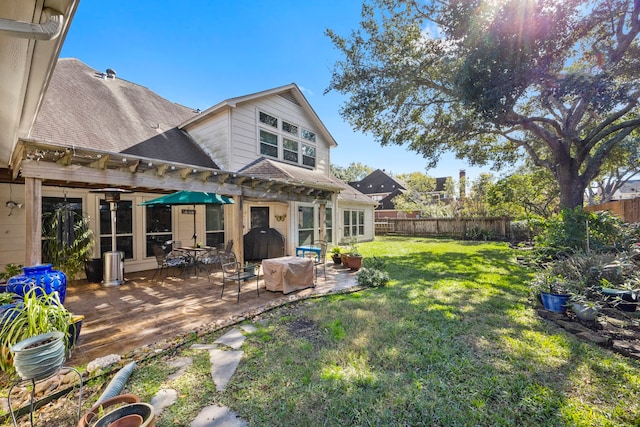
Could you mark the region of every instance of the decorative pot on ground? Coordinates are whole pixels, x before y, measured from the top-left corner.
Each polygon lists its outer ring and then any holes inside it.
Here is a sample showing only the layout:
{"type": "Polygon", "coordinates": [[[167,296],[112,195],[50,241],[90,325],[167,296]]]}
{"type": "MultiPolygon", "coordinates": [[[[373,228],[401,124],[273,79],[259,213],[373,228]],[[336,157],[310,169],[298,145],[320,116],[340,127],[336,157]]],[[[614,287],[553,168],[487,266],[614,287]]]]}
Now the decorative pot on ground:
{"type": "Polygon", "coordinates": [[[615,307],[623,311],[628,312],[633,312],[637,310],[638,300],[636,295],[632,291],[608,288],[602,287],[602,293],[605,294],[610,301],[614,301],[615,307]],[[618,301],[616,302],[616,298],[618,301]]]}
{"type": "Polygon", "coordinates": [[[341,255],[337,254],[333,254],[335,255],[332,255],[332,259],[334,263],[334,264],[339,265],[342,263],[341,255]]]}
{"type": "Polygon", "coordinates": [[[544,308],[547,310],[558,313],[565,313],[567,303],[570,297],[570,295],[541,292],[540,296],[544,308]]]}
{"type": "Polygon", "coordinates": [[[94,425],[99,413],[105,414],[109,408],[113,406],[125,404],[131,404],[140,402],[139,397],[133,394],[121,394],[105,400],[94,405],[81,417],[76,427],[89,427],[90,425],[94,425]]]}
{"type": "Polygon", "coordinates": [[[60,302],[65,303],[67,279],[65,274],[61,271],[56,270],[52,268],[52,264],[38,264],[40,265],[28,266],[23,267],[23,274],[11,277],[7,282],[7,291],[23,296],[32,288],[40,289],[41,291],[35,293],[39,296],[43,293],[50,294],[57,291],[59,296],[60,302]]]}
{"type": "Polygon", "coordinates": [[[362,264],[362,256],[360,255],[349,254],[347,257],[347,263],[349,268],[354,271],[358,271],[361,268],[362,264]]]}
{"type": "Polygon", "coordinates": [[[598,311],[596,308],[590,307],[586,305],[574,302],[572,306],[574,312],[579,319],[585,321],[593,321],[597,318],[598,311]]]}
{"type": "Polygon", "coordinates": [[[97,420],[94,427],[103,427],[112,426],[121,419],[132,414],[142,416],[142,422],[141,427],[153,427],[155,424],[155,416],[153,406],[144,402],[139,402],[137,403],[127,404],[107,413],[97,420]]]}
{"type": "Polygon", "coordinates": [[[65,358],[64,332],[55,331],[34,336],[21,341],[9,348],[13,356],[13,363],[17,373],[23,380],[32,379],[43,379],[53,374],[63,365],[65,358]]]}
{"type": "Polygon", "coordinates": [[[349,255],[349,253],[341,253],[340,258],[341,256],[341,262],[343,266],[348,267],[348,262],[347,258],[349,255]]]}

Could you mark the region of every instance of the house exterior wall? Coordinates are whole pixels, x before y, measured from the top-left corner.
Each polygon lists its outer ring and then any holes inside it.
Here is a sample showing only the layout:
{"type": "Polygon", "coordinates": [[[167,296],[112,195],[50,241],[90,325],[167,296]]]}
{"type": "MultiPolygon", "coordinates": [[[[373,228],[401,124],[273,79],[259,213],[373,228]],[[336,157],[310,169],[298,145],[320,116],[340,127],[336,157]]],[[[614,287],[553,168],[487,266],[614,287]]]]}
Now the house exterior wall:
{"type": "Polygon", "coordinates": [[[227,109],[205,119],[196,126],[189,128],[188,132],[193,138],[222,170],[230,170],[231,143],[230,113],[227,109]]]}
{"type": "MultiPolygon", "coordinates": [[[[278,95],[271,95],[224,110],[211,118],[189,126],[187,130],[189,134],[211,154],[213,159],[222,170],[236,171],[240,169],[261,157],[259,146],[259,129],[258,112],[262,111],[273,116],[314,132],[316,136],[316,161],[315,170],[328,176],[330,169],[329,144],[303,108],[288,100],[278,95]]],[[[282,152],[282,141],[279,145],[280,153],[282,152]]],[[[268,126],[263,129],[269,130],[268,126]]]]}
{"type": "MultiPolygon", "coordinates": [[[[0,230],[3,236],[0,248],[0,272],[8,264],[24,264],[25,257],[26,225],[26,217],[24,208],[14,208],[9,216],[9,210],[4,203],[0,207],[0,230]]],[[[141,202],[158,197],[158,194],[142,193],[123,194],[120,200],[132,202],[133,250],[133,257],[125,260],[125,272],[131,272],[155,269],[157,265],[155,257],[146,255],[146,215],[144,206],[138,206],[141,202]]],[[[90,227],[94,234],[95,244],[93,257],[100,258],[99,211],[100,201],[104,196],[98,193],[91,193],[86,190],[79,189],[42,186],[42,196],[62,198],[66,197],[70,199],[77,198],[82,199],[83,214],[91,218],[90,227]]],[[[193,206],[173,206],[172,211],[172,240],[179,240],[185,245],[193,245],[193,214],[182,213],[182,209],[193,209],[193,206]]],[[[18,203],[24,203],[24,185],[16,184],[0,184],[0,200],[12,200],[18,203]]],[[[205,241],[205,207],[201,205],[195,207],[196,213],[196,232],[200,242],[205,241]]],[[[225,218],[230,218],[230,205],[225,205],[225,218]]],[[[226,224],[225,241],[229,239],[230,224],[226,224]]]]}
{"type": "Polygon", "coordinates": [[[349,244],[352,237],[345,237],[344,232],[344,214],[345,210],[364,210],[364,234],[356,237],[358,242],[370,241],[374,240],[375,235],[374,216],[374,210],[372,205],[364,205],[360,203],[355,203],[342,200],[339,200],[337,204],[338,210],[337,221],[333,223],[337,225],[336,231],[337,235],[337,240],[339,244],[349,244]]]}

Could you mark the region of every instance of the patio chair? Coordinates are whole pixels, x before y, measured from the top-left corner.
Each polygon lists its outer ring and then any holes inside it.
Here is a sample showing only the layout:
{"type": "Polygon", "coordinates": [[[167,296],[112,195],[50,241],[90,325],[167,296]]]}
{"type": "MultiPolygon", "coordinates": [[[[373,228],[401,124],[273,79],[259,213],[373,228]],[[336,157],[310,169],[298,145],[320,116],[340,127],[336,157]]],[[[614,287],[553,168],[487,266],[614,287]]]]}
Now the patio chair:
{"type": "Polygon", "coordinates": [[[153,250],[157,263],[157,268],[151,279],[152,281],[159,272],[162,276],[162,271],[166,272],[165,273],[165,277],[167,276],[169,268],[179,268],[184,272],[185,268],[189,265],[189,261],[180,254],[175,253],[174,251],[170,251],[169,253],[165,253],[162,247],[158,245],[154,245],[153,250]]]}
{"type": "Polygon", "coordinates": [[[236,282],[238,287],[237,301],[239,303],[241,283],[256,278],[256,290],[259,297],[259,275],[257,271],[258,266],[254,264],[246,265],[243,267],[240,262],[237,262],[235,255],[232,251],[230,254],[222,256],[222,270],[223,276],[221,298],[223,297],[225,282],[229,281],[236,282]]]}
{"type": "Polygon", "coordinates": [[[318,276],[318,267],[322,265],[325,281],[326,279],[326,266],[327,246],[327,242],[319,240],[313,242],[312,246],[317,247],[321,249],[319,258],[315,253],[308,252],[307,255],[313,257],[314,261],[315,277],[317,282],[318,276]]]}
{"type": "Polygon", "coordinates": [[[208,278],[210,283],[210,275],[216,267],[222,269],[222,259],[232,253],[231,251],[233,244],[233,240],[229,240],[226,245],[222,244],[215,248],[209,248],[206,252],[199,256],[196,260],[198,264],[205,266],[207,273],[208,278]]]}

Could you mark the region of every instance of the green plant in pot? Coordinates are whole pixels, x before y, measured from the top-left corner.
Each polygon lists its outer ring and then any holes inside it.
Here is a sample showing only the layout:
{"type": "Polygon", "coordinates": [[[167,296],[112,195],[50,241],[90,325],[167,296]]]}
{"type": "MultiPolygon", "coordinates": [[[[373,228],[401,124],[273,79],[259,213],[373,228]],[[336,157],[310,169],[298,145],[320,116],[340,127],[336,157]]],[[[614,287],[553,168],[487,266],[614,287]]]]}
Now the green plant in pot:
{"type": "Polygon", "coordinates": [[[63,335],[56,334],[56,338],[61,338],[63,342],[62,350],[64,355],[65,350],[70,346],[70,327],[73,322],[73,315],[61,304],[57,293],[47,294],[38,294],[37,290],[33,288],[26,292],[22,301],[15,306],[5,311],[0,319],[0,369],[7,372],[13,372],[13,361],[10,349],[24,340],[31,339],[39,335],[54,332],[59,332],[63,335]]]}
{"type": "Polygon", "coordinates": [[[581,285],[576,281],[567,279],[561,276],[555,275],[549,270],[543,270],[535,274],[533,279],[529,283],[531,289],[534,296],[540,300],[544,308],[550,311],[561,313],[565,312],[572,291],[581,285]]]}
{"type": "Polygon", "coordinates": [[[362,266],[362,256],[358,249],[357,243],[357,239],[351,240],[351,242],[347,256],[347,262],[348,266],[351,270],[358,271],[362,266]]]}
{"type": "Polygon", "coordinates": [[[94,246],[94,237],[90,225],[90,219],[71,209],[66,205],[62,205],[43,216],[43,261],[49,263],[66,274],[69,280],[76,278],[81,272],[85,271],[85,263],[90,260],[94,246]]]}
{"type": "Polygon", "coordinates": [[[342,263],[342,257],[341,257],[343,250],[343,248],[339,246],[335,246],[330,250],[332,261],[333,259],[334,264],[339,265],[342,263]]]}

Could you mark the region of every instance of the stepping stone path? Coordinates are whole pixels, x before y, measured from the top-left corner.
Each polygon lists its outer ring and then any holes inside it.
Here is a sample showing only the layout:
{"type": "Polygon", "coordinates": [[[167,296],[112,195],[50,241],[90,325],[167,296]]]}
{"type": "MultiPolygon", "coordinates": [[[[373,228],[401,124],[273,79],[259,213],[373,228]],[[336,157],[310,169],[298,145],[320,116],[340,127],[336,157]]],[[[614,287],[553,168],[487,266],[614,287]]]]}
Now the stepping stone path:
{"type": "MultiPolygon", "coordinates": [[[[256,327],[252,325],[241,325],[240,329],[234,328],[218,339],[212,344],[195,344],[190,347],[193,349],[210,351],[211,374],[217,391],[222,391],[234,373],[244,353],[240,349],[245,340],[243,332],[250,333],[257,331],[256,327]]],[[[243,427],[247,425],[246,421],[239,418],[236,413],[228,408],[212,405],[202,409],[196,418],[191,422],[190,427],[243,427]]],[[[172,389],[161,389],[150,401],[157,415],[165,408],[175,403],[177,399],[177,392],[172,389]]],[[[167,378],[173,381],[183,375],[192,363],[191,358],[185,357],[176,359],[171,362],[171,366],[179,368],[177,372],[167,378]]]]}

